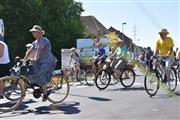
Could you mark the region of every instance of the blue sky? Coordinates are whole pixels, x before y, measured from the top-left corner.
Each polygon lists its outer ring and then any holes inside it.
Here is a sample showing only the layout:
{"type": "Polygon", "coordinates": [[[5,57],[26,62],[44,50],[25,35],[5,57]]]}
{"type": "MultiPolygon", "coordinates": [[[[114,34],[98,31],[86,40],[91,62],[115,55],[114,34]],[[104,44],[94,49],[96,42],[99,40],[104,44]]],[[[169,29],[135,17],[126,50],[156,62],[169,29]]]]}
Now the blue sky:
{"type": "Polygon", "coordinates": [[[121,31],[122,29],[122,23],[126,21],[126,25],[123,26],[124,30],[124,33],[131,38],[134,39],[134,24],[136,27],[136,38],[133,42],[141,46],[147,47],[148,46],[154,48],[154,44],[155,40],[159,38],[158,32],[163,28],[167,28],[170,33],[169,36],[173,38],[175,46],[175,48],[179,46],[180,46],[180,23],[179,25],[180,18],[180,14],[179,16],[180,11],[179,7],[180,5],[180,1],[178,0],[125,0],[77,0],[75,1],[82,2],[84,10],[85,10],[82,14],[82,16],[91,15],[95,16],[107,29],[111,26],[121,31]]]}

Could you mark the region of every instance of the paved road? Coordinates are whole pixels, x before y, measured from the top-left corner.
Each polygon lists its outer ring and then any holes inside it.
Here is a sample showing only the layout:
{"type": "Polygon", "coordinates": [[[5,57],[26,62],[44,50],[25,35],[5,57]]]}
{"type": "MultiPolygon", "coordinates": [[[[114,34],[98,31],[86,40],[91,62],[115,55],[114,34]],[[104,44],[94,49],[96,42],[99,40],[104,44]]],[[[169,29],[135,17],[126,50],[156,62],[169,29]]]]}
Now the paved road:
{"type": "Polygon", "coordinates": [[[115,119],[122,120],[120,119],[143,120],[147,119],[164,120],[180,120],[180,83],[178,83],[178,87],[176,91],[176,97],[171,97],[164,92],[164,90],[160,90],[157,95],[151,98],[147,95],[144,89],[143,84],[143,76],[140,72],[136,71],[137,76],[135,84],[131,88],[125,89],[122,87],[120,83],[116,85],[108,87],[106,90],[100,91],[94,86],[83,86],[75,85],[71,87],[70,93],[67,99],[63,103],[59,104],[53,105],[49,102],[41,102],[41,99],[36,99],[32,97],[32,94],[27,94],[26,98],[23,103],[16,111],[7,113],[0,113],[0,120],[6,120],[10,119],[15,120],[47,120],[54,119],[52,120],[65,119],[71,119],[75,120],[80,119],[91,119],[89,120],[98,119],[115,119]]]}

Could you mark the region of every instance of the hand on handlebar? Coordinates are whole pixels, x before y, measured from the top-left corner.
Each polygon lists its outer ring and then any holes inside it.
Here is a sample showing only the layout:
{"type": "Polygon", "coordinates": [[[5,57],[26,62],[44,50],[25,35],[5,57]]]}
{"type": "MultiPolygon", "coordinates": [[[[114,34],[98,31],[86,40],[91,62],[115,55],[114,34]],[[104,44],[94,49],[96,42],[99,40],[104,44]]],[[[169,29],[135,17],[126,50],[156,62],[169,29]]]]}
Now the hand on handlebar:
{"type": "Polygon", "coordinates": [[[27,65],[26,66],[31,64],[37,60],[34,59],[27,59],[29,60],[23,59],[23,65],[27,65]]]}

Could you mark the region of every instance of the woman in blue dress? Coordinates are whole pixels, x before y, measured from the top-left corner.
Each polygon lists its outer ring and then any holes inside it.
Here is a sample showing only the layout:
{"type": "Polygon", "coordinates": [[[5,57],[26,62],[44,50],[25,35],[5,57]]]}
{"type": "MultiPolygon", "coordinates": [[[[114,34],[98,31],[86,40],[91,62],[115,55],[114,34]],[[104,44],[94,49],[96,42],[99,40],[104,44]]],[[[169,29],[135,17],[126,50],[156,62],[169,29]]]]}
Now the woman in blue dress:
{"type": "Polygon", "coordinates": [[[34,25],[32,29],[28,30],[33,33],[32,34],[35,39],[35,40],[32,44],[32,46],[27,52],[24,58],[24,60],[27,60],[28,56],[32,54],[33,51],[35,53],[32,59],[33,63],[34,73],[34,75],[30,75],[29,77],[32,82],[37,85],[42,87],[43,93],[43,97],[42,101],[46,101],[48,96],[47,88],[47,84],[51,79],[53,70],[55,69],[56,64],[57,60],[55,56],[52,54],[51,50],[51,46],[50,42],[47,38],[43,36],[44,32],[40,26],[36,25],[34,25]]]}

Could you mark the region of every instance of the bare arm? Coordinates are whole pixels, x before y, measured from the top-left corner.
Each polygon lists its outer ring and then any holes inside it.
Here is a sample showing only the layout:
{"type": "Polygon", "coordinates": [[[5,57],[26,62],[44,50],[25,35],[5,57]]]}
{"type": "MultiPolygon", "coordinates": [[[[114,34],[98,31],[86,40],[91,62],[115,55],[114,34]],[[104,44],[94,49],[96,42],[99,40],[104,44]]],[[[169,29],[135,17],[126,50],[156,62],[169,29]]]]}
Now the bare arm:
{"type": "Polygon", "coordinates": [[[38,60],[40,57],[40,55],[42,51],[45,47],[45,45],[41,45],[37,50],[37,55],[35,59],[36,60],[38,60]]]}
{"type": "Polygon", "coordinates": [[[23,59],[25,60],[30,57],[28,56],[33,53],[31,52],[33,51],[32,48],[32,46],[26,53],[25,57],[23,59]]]}
{"type": "Polygon", "coordinates": [[[170,56],[173,51],[173,47],[171,47],[168,52],[167,55],[168,56],[170,56]]]}
{"type": "Polygon", "coordinates": [[[3,55],[4,45],[0,43],[0,59],[3,55]]]}

